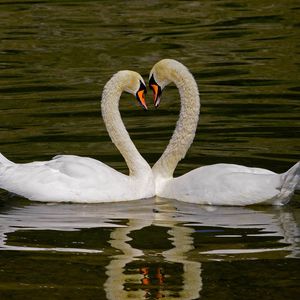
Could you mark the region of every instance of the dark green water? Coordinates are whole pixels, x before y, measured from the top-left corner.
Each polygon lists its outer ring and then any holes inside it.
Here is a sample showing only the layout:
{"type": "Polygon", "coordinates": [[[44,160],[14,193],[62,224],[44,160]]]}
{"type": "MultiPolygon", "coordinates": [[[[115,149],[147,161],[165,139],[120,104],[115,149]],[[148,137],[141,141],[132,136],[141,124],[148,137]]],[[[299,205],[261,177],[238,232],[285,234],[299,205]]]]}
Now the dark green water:
{"type": "MultiPolygon", "coordinates": [[[[123,172],[128,172],[124,161],[109,139],[100,115],[100,95],[105,82],[119,69],[132,69],[141,73],[146,80],[152,65],[162,58],[174,58],[185,64],[195,76],[201,93],[201,117],[196,138],[187,156],[177,167],[177,176],[201,165],[225,162],[265,168],[282,173],[299,160],[300,138],[299,106],[300,92],[300,1],[239,0],[169,1],[1,1],[0,5],[0,152],[16,162],[46,160],[57,154],[73,154],[94,157],[123,172]]],[[[300,294],[300,197],[297,193],[289,204],[282,208],[266,207],[245,208],[225,207],[205,207],[156,198],[137,202],[93,205],[45,204],[27,201],[1,190],[0,198],[0,299],[239,299],[298,299],[300,294]]],[[[151,165],[157,160],[170,138],[178,116],[179,96],[174,86],[165,89],[160,110],[153,110],[150,92],[148,98],[149,112],[142,111],[132,96],[123,95],[120,107],[124,122],[139,150],[151,165]]]]}

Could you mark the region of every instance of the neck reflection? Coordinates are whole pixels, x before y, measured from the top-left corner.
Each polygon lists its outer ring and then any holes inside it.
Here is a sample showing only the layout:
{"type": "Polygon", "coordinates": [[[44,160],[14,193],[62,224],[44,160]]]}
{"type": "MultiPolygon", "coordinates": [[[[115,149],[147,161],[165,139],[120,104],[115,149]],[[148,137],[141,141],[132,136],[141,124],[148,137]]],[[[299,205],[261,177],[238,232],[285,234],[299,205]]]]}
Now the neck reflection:
{"type": "Polygon", "coordinates": [[[160,299],[164,298],[171,299],[180,299],[185,300],[198,298],[202,287],[201,270],[201,263],[192,261],[187,258],[188,252],[194,250],[192,234],[194,231],[192,228],[181,226],[175,222],[169,220],[161,221],[162,214],[157,220],[140,220],[132,219],[128,221],[126,228],[116,228],[111,234],[111,239],[109,243],[116,249],[120,250],[123,254],[114,255],[106,269],[106,274],[108,278],[104,285],[107,296],[109,300],[118,299],[160,299]],[[133,232],[144,228],[145,231],[153,229],[153,226],[164,227],[171,243],[171,249],[164,251],[156,250],[156,251],[144,249],[144,251],[133,247],[128,243],[132,240],[128,235],[133,232]]]}

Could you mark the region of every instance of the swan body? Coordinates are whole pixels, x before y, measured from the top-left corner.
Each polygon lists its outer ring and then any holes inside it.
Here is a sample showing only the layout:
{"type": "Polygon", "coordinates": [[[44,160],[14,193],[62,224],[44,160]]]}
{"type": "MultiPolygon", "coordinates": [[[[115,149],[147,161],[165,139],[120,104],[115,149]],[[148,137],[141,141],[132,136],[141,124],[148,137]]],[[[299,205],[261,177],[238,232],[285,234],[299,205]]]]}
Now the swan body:
{"type": "Polygon", "coordinates": [[[105,123],[109,134],[112,140],[123,156],[129,168],[129,176],[119,172],[101,162],[91,158],[71,155],[63,155],[55,156],[52,160],[48,161],[34,162],[22,164],[17,164],[10,161],[0,153],[0,188],[4,189],[32,200],[41,201],[91,203],[120,201],[133,200],[151,197],[155,194],[153,177],[151,169],[147,162],[142,158],[130,138],[123,124],[118,108],[119,100],[122,92],[126,91],[136,95],[141,104],[146,108],[143,94],[145,90],[145,85],[142,78],[138,73],[131,71],[119,71],[108,81],[103,90],[101,106],[102,114],[105,123]]]}
{"type": "Polygon", "coordinates": [[[282,174],[278,174],[268,170],[259,168],[253,168],[232,164],[218,164],[200,167],[185,174],[177,178],[173,178],[174,171],[178,163],[185,155],[193,141],[197,127],[200,109],[200,99],[197,85],[192,75],[185,66],[175,60],[165,59],[158,62],[151,71],[149,84],[154,93],[155,106],[159,106],[161,93],[164,87],[173,81],[179,90],[181,101],[181,106],[180,115],[175,130],[169,143],[166,149],[160,158],[152,168],[155,180],[156,194],[161,197],[170,198],[192,203],[215,205],[224,205],[241,206],[258,204],[279,205],[286,204],[294,194],[294,190],[300,188],[300,161],[286,172],[282,174]]]}
{"type": "Polygon", "coordinates": [[[193,170],[177,178],[167,179],[156,177],[157,195],[167,198],[171,198],[187,202],[209,205],[221,205],[242,206],[258,204],[282,205],[287,203],[293,195],[295,187],[299,179],[300,162],[285,173],[279,174],[264,169],[256,168],[252,168],[231,164],[218,164],[200,167],[193,170]]]}

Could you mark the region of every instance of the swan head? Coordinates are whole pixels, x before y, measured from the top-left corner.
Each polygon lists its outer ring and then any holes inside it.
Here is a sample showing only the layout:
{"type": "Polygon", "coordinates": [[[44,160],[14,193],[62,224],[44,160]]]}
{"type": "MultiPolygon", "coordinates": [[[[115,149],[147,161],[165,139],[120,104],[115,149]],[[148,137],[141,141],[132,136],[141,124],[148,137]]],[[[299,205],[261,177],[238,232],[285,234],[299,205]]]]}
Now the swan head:
{"type": "Polygon", "coordinates": [[[178,69],[183,67],[183,65],[177,61],[172,59],[163,59],[156,63],[153,67],[150,73],[149,78],[149,86],[152,91],[153,91],[154,103],[155,107],[159,107],[161,95],[164,88],[166,86],[173,81],[174,77],[174,76],[178,71],[178,69]]]}
{"type": "Polygon", "coordinates": [[[134,95],[143,108],[147,110],[148,109],[146,104],[145,95],[147,92],[145,83],[143,79],[139,73],[133,71],[127,70],[123,70],[125,71],[119,71],[117,74],[122,78],[124,78],[123,83],[123,90],[134,95]]]}

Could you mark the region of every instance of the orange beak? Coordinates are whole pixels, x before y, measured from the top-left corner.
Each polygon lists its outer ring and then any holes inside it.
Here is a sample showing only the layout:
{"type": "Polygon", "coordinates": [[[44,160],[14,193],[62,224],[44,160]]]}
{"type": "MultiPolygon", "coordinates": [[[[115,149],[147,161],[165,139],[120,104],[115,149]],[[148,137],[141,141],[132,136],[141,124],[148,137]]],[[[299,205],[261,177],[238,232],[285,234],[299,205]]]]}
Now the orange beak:
{"type": "Polygon", "coordinates": [[[140,102],[143,107],[143,108],[147,110],[148,109],[146,104],[145,95],[145,91],[143,90],[139,90],[137,93],[137,98],[139,102],[140,102]]]}
{"type": "Polygon", "coordinates": [[[158,89],[159,91],[158,86],[159,85],[151,84],[151,87],[153,91],[153,99],[155,103],[158,97],[158,89]]]}
{"type": "Polygon", "coordinates": [[[149,86],[153,92],[153,94],[154,104],[156,108],[158,107],[160,103],[160,99],[162,91],[161,88],[156,82],[153,75],[152,75],[150,79],[149,80],[149,86]]]}

